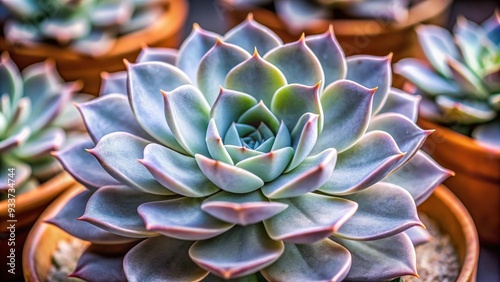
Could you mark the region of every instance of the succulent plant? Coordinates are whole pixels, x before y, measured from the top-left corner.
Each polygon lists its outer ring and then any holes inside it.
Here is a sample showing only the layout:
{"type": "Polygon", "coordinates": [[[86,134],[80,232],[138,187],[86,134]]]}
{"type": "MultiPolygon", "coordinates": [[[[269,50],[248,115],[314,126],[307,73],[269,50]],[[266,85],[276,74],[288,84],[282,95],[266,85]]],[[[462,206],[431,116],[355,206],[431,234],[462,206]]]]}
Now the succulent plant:
{"type": "Polygon", "coordinates": [[[424,97],[420,106],[421,115],[427,119],[447,125],[456,130],[472,137],[486,145],[500,149],[500,20],[500,14],[497,12],[481,26],[462,17],[458,18],[453,37],[449,31],[438,26],[426,25],[417,28],[420,43],[429,63],[411,58],[404,59],[395,64],[395,71],[410,81],[424,97]]]}
{"type": "Polygon", "coordinates": [[[250,18],[222,36],[202,29],[197,25],[178,51],[169,49],[144,49],[135,64],[127,63],[127,72],[105,75],[100,98],[78,105],[92,139],[56,153],[66,170],[88,188],[69,201],[59,213],[49,221],[75,236],[92,242],[93,246],[83,254],[73,275],[91,281],[190,281],[240,278],[249,280],[296,281],[382,280],[416,273],[414,248],[406,231],[421,225],[416,208],[450,172],[442,168],[418,149],[430,132],[415,126],[418,99],[391,87],[390,57],[356,56],[345,58],[330,28],[325,34],[302,37],[296,42],[285,44],[271,31],[250,18]],[[101,252],[112,245],[121,250],[111,256],[101,252]]]}
{"type": "Polygon", "coordinates": [[[319,19],[333,19],[345,17],[360,18],[372,18],[390,21],[405,21],[408,15],[408,8],[410,5],[411,0],[312,0],[236,0],[221,0],[233,6],[238,7],[259,6],[274,9],[278,15],[292,30],[301,31],[307,26],[312,24],[319,19]]]}
{"type": "Polygon", "coordinates": [[[20,44],[30,46],[42,43],[57,44],[61,46],[68,46],[79,53],[95,56],[103,55],[113,47],[118,36],[142,29],[155,22],[159,17],[167,4],[168,0],[41,0],[0,0],[0,10],[5,10],[1,14],[9,13],[4,24],[4,35],[11,44],[20,44]]]}
{"type": "Polygon", "coordinates": [[[81,140],[83,134],[77,133],[75,129],[82,129],[83,124],[77,111],[69,104],[73,101],[83,102],[89,96],[82,95],[73,97],[75,91],[80,87],[78,83],[64,83],[57,72],[54,63],[49,61],[32,65],[26,68],[21,75],[17,67],[10,58],[6,51],[0,56],[0,169],[0,195],[2,199],[9,188],[9,168],[15,168],[15,182],[16,194],[33,189],[41,182],[63,169],[54,157],[50,155],[51,151],[59,149],[66,142],[81,140]]]}

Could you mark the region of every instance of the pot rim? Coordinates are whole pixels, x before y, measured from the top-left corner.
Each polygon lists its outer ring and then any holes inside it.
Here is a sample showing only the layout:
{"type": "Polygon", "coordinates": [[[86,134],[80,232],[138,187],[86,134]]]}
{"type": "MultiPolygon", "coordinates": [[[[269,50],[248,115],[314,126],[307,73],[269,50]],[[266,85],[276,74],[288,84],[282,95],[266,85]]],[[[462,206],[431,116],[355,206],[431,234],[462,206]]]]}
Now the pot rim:
{"type": "Polygon", "coordinates": [[[114,45],[110,51],[100,56],[91,56],[80,53],[69,48],[55,45],[41,43],[32,48],[21,45],[14,47],[4,38],[0,38],[0,46],[4,47],[7,51],[17,53],[21,55],[45,57],[55,57],[56,61],[61,60],[85,60],[94,59],[98,60],[107,57],[125,57],[125,54],[132,52],[144,46],[153,45],[165,38],[172,37],[177,31],[181,29],[187,16],[188,4],[186,0],[161,0],[166,8],[158,20],[149,26],[140,30],[129,33],[118,37],[114,45]]]}

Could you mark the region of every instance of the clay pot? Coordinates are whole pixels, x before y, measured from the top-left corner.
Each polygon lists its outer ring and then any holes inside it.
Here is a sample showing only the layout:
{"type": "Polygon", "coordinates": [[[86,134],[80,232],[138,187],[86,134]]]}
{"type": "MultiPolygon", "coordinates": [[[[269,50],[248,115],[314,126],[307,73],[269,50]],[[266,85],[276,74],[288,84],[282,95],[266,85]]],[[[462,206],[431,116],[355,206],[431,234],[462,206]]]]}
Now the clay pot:
{"type": "Polygon", "coordinates": [[[80,80],[84,82],[83,92],[95,95],[97,95],[99,91],[101,79],[100,75],[102,71],[111,72],[119,71],[126,69],[122,59],[126,59],[133,62],[141,50],[142,46],[161,47],[178,47],[183,25],[187,15],[188,7],[187,0],[174,0],[169,1],[164,12],[156,22],[147,28],[119,37],[115,45],[107,54],[96,57],[92,57],[78,53],[68,48],[61,47],[54,45],[42,44],[34,48],[19,46],[13,46],[4,40],[4,38],[0,38],[0,49],[9,51],[11,57],[20,69],[32,64],[38,62],[51,58],[56,62],[56,66],[61,76],[67,81],[73,81],[80,80]]]}
{"type": "Polygon", "coordinates": [[[433,123],[421,118],[418,121],[418,125],[425,129],[437,129],[429,137],[424,145],[424,150],[428,153],[439,163],[443,166],[455,172],[455,176],[449,178],[444,182],[450,189],[464,203],[471,215],[477,228],[481,241],[488,244],[500,244],[500,151],[482,146],[473,139],[442,126],[433,123]]]}
{"type": "MultiPolygon", "coordinates": [[[[420,211],[425,213],[439,224],[443,232],[449,234],[458,254],[461,265],[461,271],[458,281],[475,281],[479,250],[477,235],[472,220],[466,210],[456,197],[447,189],[443,186],[439,186],[431,197],[419,207],[420,211]]],[[[52,253],[56,250],[58,242],[62,240],[68,240],[71,236],[55,226],[43,222],[55,216],[66,203],[83,188],[78,186],[73,189],[68,191],[56,200],[44,213],[37,222],[30,233],[24,248],[23,257],[24,276],[27,282],[36,281],[45,282],[51,266],[51,259],[52,253]]]]}
{"type": "MultiPolygon", "coordinates": [[[[413,28],[419,24],[437,24],[442,25],[446,23],[448,11],[452,0],[423,0],[419,3],[410,8],[407,20],[403,22],[386,21],[378,19],[353,19],[319,20],[304,28],[303,32],[307,34],[316,34],[325,32],[332,23],[338,41],[344,50],[346,56],[358,54],[366,54],[384,56],[394,52],[394,61],[410,56],[414,56],[417,51],[417,38],[413,28]]],[[[300,36],[301,32],[293,32],[287,26],[274,12],[260,7],[253,7],[249,6],[242,8],[235,6],[231,0],[220,0],[222,6],[228,13],[231,26],[235,26],[245,19],[248,13],[253,13],[254,19],[260,23],[270,28],[286,42],[296,41],[300,36]]]]}
{"type": "Polygon", "coordinates": [[[61,173],[42,184],[38,188],[24,194],[16,195],[15,200],[15,218],[10,218],[8,212],[9,204],[7,200],[1,200],[0,205],[0,265],[2,265],[2,271],[0,274],[0,281],[18,281],[22,276],[22,272],[21,263],[23,246],[31,228],[40,215],[51,202],[66,189],[75,183],[74,179],[67,173],[61,173]],[[11,268],[6,265],[12,261],[6,256],[11,256],[10,250],[12,247],[15,251],[15,275],[8,273],[7,270],[11,268]],[[13,229],[7,229],[11,224],[15,224],[15,232],[9,232],[13,229]],[[9,220],[17,220],[16,222],[8,221],[9,220]],[[10,241],[8,240],[14,238],[10,241]]]}

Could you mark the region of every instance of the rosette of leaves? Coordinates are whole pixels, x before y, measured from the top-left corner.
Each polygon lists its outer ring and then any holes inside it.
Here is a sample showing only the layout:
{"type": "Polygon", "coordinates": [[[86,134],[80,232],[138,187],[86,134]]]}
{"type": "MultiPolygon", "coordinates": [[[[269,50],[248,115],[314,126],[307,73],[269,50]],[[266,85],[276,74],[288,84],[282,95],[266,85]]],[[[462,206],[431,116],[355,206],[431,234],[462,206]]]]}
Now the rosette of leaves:
{"type": "Polygon", "coordinates": [[[444,124],[483,143],[500,149],[500,15],[496,13],[481,26],[464,18],[459,18],[454,29],[454,35],[441,27],[430,25],[417,27],[417,32],[421,46],[426,56],[428,63],[412,58],[403,59],[395,65],[395,71],[402,75],[418,88],[418,93],[424,96],[420,109],[422,116],[432,121],[444,124]]]}
{"type": "Polygon", "coordinates": [[[78,112],[70,105],[71,101],[85,101],[88,96],[81,95],[73,98],[74,93],[79,87],[79,83],[64,83],[57,72],[54,63],[49,61],[32,65],[27,68],[21,73],[5,51],[0,58],[0,193],[2,200],[11,183],[16,189],[16,195],[29,190],[38,186],[39,182],[46,180],[62,170],[60,165],[50,152],[61,148],[67,139],[76,141],[83,135],[75,133],[77,129],[82,129],[82,122],[78,112]],[[70,133],[70,138],[66,138],[67,133],[70,133]],[[14,171],[8,171],[13,167],[14,171]]]}
{"type": "Polygon", "coordinates": [[[12,44],[19,44],[29,46],[33,46],[41,43],[54,44],[72,49],[79,53],[95,56],[106,54],[114,45],[117,37],[145,28],[156,21],[166,6],[167,0],[26,0],[0,0],[0,10],[5,10],[1,14],[9,13],[4,22],[4,37],[12,44]]]}
{"type": "Polygon", "coordinates": [[[391,87],[390,57],[356,56],[345,58],[331,29],[323,34],[304,37],[293,43],[283,44],[276,35],[250,18],[222,36],[196,27],[178,51],[167,49],[144,49],[135,64],[127,63],[127,72],[105,75],[100,98],[78,105],[92,139],[57,153],[59,160],[72,175],[88,188],[69,201],[59,214],[48,221],[75,236],[92,242],[93,246],[83,254],[73,275],[91,281],[189,281],[230,279],[284,281],[381,280],[416,274],[414,248],[406,231],[421,225],[416,208],[450,172],[443,169],[418,149],[430,132],[415,126],[417,98],[391,87]],[[111,256],[102,252],[112,246],[120,250],[111,256]]]}
{"type": "Polygon", "coordinates": [[[319,19],[356,18],[367,18],[384,20],[389,21],[405,21],[408,15],[408,10],[411,0],[312,0],[221,0],[235,7],[253,7],[258,6],[275,11],[282,21],[284,21],[290,28],[300,31],[312,24],[319,19]]]}

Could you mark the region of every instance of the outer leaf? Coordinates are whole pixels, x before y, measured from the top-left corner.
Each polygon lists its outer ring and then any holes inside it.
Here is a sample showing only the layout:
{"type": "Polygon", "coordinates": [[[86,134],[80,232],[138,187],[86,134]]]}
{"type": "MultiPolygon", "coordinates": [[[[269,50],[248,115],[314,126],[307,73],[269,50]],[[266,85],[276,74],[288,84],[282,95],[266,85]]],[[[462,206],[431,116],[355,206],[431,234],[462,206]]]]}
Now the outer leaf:
{"type": "Polygon", "coordinates": [[[177,141],[189,154],[194,155],[198,153],[208,156],[209,154],[205,140],[206,131],[209,121],[210,107],[204,98],[202,93],[195,87],[190,85],[186,85],[177,88],[170,92],[162,92],[165,104],[165,115],[168,125],[177,141]]]}
{"type": "Polygon", "coordinates": [[[262,189],[262,191],[266,197],[273,199],[287,198],[302,195],[315,190],[323,185],[329,178],[335,166],[337,158],[337,153],[335,149],[328,149],[315,156],[307,158],[296,168],[288,173],[284,174],[272,182],[266,184],[262,189]]]}
{"type": "Polygon", "coordinates": [[[144,151],[144,158],[139,162],[144,165],[158,182],[172,191],[177,194],[189,197],[203,197],[214,193],[219,190],[201,171],[196,162],[195,158],[183,155],[168,148],[157,144],[148,144],[144,151]]]}
{"type": "Polygon", "coordinates": [[[325,78],[324,85],[328,85],[337,80],[346,78],[347,72],[347,65],[343,51],[335,37],[332,24],[327,31],[320,35],[306,36],[306,44],[314,53],[321,63],[325,78]]]}
{"type": "Polygon", "coordinates": [[[376,240],[397,234],[413,226],[422,225],[419,219],[414,201],[410,194],[402,188],[396,185],[385,183],[378,183],[358,193],[350,195],[344,197],[347,199],[356,202],[359,207],[352,217],[336,231],[334,235],[353,240],[376,240]]]}
{"type": "Polygon", "coordinates": [[[109,94],[115,93],[122,94],[128,94],[127,83],[127,71],[121,71],[113,73],[101,72],[101,85],[99,93],[99,96],[103,96],[109,94]]]}
{"type": "Polygon", "coordinates": [[[140,164],[137,160],[143,158],[143,153],[144,149],[149,143],[148,141],[124,132],[116,132],[107,135],[99,141],[95,148],[88,151],[97,158],[103,168],[112,176],[119,181],[139,190],[148,193],[163,195],[169,195],[174,194],[157,182],[145,167],[140,164]]]}
{"type": "Polygon", "coordinates": [[[161,196],[140,192],[125,186],[105,186],[97,190],[89,199],[86,206],[84,214],[79,219],[89,222],[105,230],[118,235],[131,238],[142,238],[156,236],[158,233],[146,230],[144,223],[136,209],[143,203],[154,201],[164,200],[166,198],[161,196]]]}
{"type": "Polygon", "coordinates": [[[489,106],[486,102],[475,99],[462,99],[449,96],[439,95],[435,100],[435,102],[443,114],[443,117],[449,122],[458,122],[461,124],[467,124],[482,123],[487,122],[491,120],[496,117],[497,113],[492,109],[489,106]]]}
{"type": "Polygon", "coordinates": [[[262,59],[256,51],[253,56],[235,67],[228,73],[225,83],[226,87],[247,93],[255,98],[259,101],[261,100],[269,107],[273,98],[273,96],[277,89],[287,84],[287,80],[281,71],[276,67],[270,63],[262,59]]]}
{"type": "Polygon", "coordinates": [[[0,79],[2,83],[0,87],[0,95],[7,93],[13,105],[23,94],[23,83],[21,75],[17,67],[6,52],[3,52],[0,57],[0,79]]]}
{"type": "Polygon", "coordinates": [[[128,92],[131,105],[138,122],[146,132],[165,145],[180,152],[184,151],[175,138],[168,126],[167,121],[162,118],[165,112],[163,99],[160,90],[167,91],[171,91],[181,85],[190,84],[189,78],[180,70],[168,64],[157,62],[146,62],[148,63],[132,64],[128,64],[128,92]]]}
{"type": "Polygon", "coordinates": [[[373,98],[372,111],[372,115],[378,113],[386,101],[392,82],[391,63],[392,53],[385,57],[368,56],[364,55],[354,56],[347,58],[347,64],[348,70],[347,75],[347,79],[354,81],[367,88],[376,88],[376,90],[373,98]]]}
{"type": "Polygon", "coordinates": [[[319,82],[324,80],[324,76],[321,64],[309,47],[305,44],[305,40],[303,37],[298,41],[280,46],[268,52],[263,58],[272,64],[282,71],[289,84],[296,83],[310,86],[315,85],[319,82]]]}
{"type": "Polygon", "coordinates": [[[234,225],[219,220],[211,216],[203,211],[200,206],[204,199],[199,199],[183,197],[176,199],[146,203],[139,206],[138,211],[145,223],[148,230],[160,233],[168,237],[184,240],[205,240],[219,235],[230,229],[234,225]]]}
{"type": "Polygon", "coordinates": [[[206,276],[208,272],[200,268],[191,260],[187,254],[192,242],[179,240],[163,236],[154,238],[150,238],[140,243],[127,253],[123,261],[124,269],[126,274],[127,280],[132,281],[198,281],[206,276]]]}
{"type": "Polygon", "coordinates": [[[341,152],[349,148],[363,135],[367,128],[370,119],[372,106],[373,96],[377,89],[368,89],[354,82],[346,80],[341,80],[331,84],[326,88],[321,97],[321,103],[323,110],[325,123],[322,131],[314,148],[313,153],[317,153],[322,151],[327,148],[334,148],[341,152]],[[349,130],[344,129],[349,128],[349,130]]]}
{"type": "Polygon", "coordinates": [[[159,48],[145,47],[147,48],[142,48],[142,49],[136,60],[138,63],[141,62],[155,61],[164,62],[169,64],[174,65],[177,59],[179,51],[177,49],[167,48],[159,48]]]}
{"type": "Polygon", "coordinates": [[[416,275],[416,260],[415,251],[412,243],[406,234],[402,233],[391,237],[373,241],[356,241],[338,238],[339,237],[331,237],[331,239],[348,249],[352,257],[352,265],[350,270],[345,279],[351,281],[362,281],[366,280],[383,281],[407,275],[416,275]]]}
{"type": "Polygon", "coordinates": [[[18,132],[13,134],[5,139],[0,141],[0,151],[2,154],[14,148],[16,148],[27,141],[30,136],[31,132],[30,128],[28,126],[24,126],[26,127],[21,128],[18,132]]]}
{"type": "Polygon", "coordinates": [[[237,65],[249,58],[250,56],[246,51],[235,45],[229,44],[218,40],[215,44],[200,61],[197,76],[198,87],[204,95],[209,104],[212,105],[216,99],[221,85],[223,85],[230,70],[234,68],[237,65]]]}
{"type": "Polygon", "coordinates": [[[266,54],[270,50],[282,44],[281,39],[272,31],[268,28],[254,21],[252,14],[249,14],[246,20],[227,32],[224,37],[224,41],[241,47],[249,53],[252,53],[256,48],[261,54],[266,54]]]}
{"type": "Polygon", "coordinates": [[[446,62],[445,58],[450,57],[455,59],[459,58],[459,53],[454,43],[454,41],[449,31],[441,27],[433,25],[420,25],[416,30],[421,46],[427,58],[436,70],[446,77],[451,77],[451,72],[446,62]]]}
{"type": "Polygon", "coordinates": [[[462,92],[469,93],[479,98],[487,98],[490,94],[488,90],[483,86],[483,81],[474,73],[466,66],[457,60],[452,58],[448,58],[447,62],[451,72],[452,78],[461,86],[462,92]]]}
{"type": "Polygon", "coordinates": [[[276,261],[283,252],[284,247],[282,242],[272,240],[268,237],[264,228],[261,224],[256,224],[244,227],[235,226],[229,231],[217,237],[208,240],[198,241],[192,245],[189,254],[193,261],[201,267],[225,279],[235,278],[247,275],[266,267],[276,261]]]}
{"type": "Polygon", "coordinates": [[[309,244],[327,237],[338,230],[356,211],[357,207],[356,203],[349,200],[328,196],[309,193],[304,195],[287,199],[275,200],[279,203],[288,205],[287,209],[273,217],[264,221],[266,229],[270,237],[275,240],[282,240],[286,242],[300,244],[309,244]]]}
{"type": "Polygon", "coordinates": [[[274,216],[286,209],[288,205],[275,202],[269,202],[265,196],[260,191],[256,191],[246,194],[234,194],[223,191],[210,197],[203,202],[202,207],[203,210],[211,215],[224,221],[245,226],[262,221],[274,216]]]}
{"type": "Polygon", "coordinates": [[[416,122],[418,115],[418,107],[421,97],[419,96],[411,95],[407,93],[395,88],[391,88],[386,102],[379,112],[379,115],[386,113],[396,113],[405,116],[414,122],[416,122]]]}
{"type": "Polygon", "coordinates": [[[351,149],[339,154],[336,167],[329,179],[319,190],[325,193],[333,195],[346,195],[366,188],[376,183],[385,177],[396,166],[400,159],[404,157],[404,153],[400,152],[394,140],[389,134],[379,131],[374,131],[364,135],[351,149]]]}
{"type": "Polygon", "coordinates": [[[195,157],[198,165],[207,178],[220,188],[226,191],[234,193],[247,193],[255,190],[263,186],[264,182],[257,176],[243,169],[218,161],[210,159],[198,154],[195,157]]]}
{"type": "Polygon", "coordinates": [[[129,133],[145,139],[152,139],[142,128],[137,122],[131,108],[128,100],[126,96],[117,94],[110,94],[103,97],[81,104],[77,105],[78,109],[83,117],[87,129],[94,142],[97,143],[101,138],[110,133],[121,131],[129,133]]]}
{"type": "Polygon", "coordinates": [[[268,281],[341,281],[347,274],[351,265],[351,256],[348,250],[336,243],[328,239],[324,239],[315,243],[309,244],[295,244],[285,243],[285,250],[282,256],[273,264],[262,271],[268,281]]]}
{"type": "Polygon", "coordinates": [[[63,109],[69,102],[74,91],[74,86],[69,86],[63,87],[58,95],[52,95],[41,101],[36,104],[31,103],[32,110],[27,122],[30,126],[32,132],[36,132],[41,129],[49,125],[61,113],[63,109]]]}
{"type": "Polygon", "coordinates": [[[65,133],[62,129],[58,128],[51,128],[39,133],[36,135],[31,135],[29,139],[20,145],[20,146],[13,150],[13,154],[22,159],[34,161],[44,157],[48,157],[49,153],[62,147],[64,143],[65,139],[65,133]]]}
{"type": "Polygon", "coordinates": [[[76,277],[86,281],[107,282],[116,282],[123,281],[126,279],[123,266],[123,256],[108,256],[91,252],[88,248],[81,256],[75,269],[70,275],[70,277],[76,277]]]}
{"type": "Polygon", "coordinates": [[[477,140],[483,145],[494,148],[496,150],[500,149],[500,122],[497,120],[492,120],[494,121],[476,127],[472,133],[473,138],[477,140]]]}

